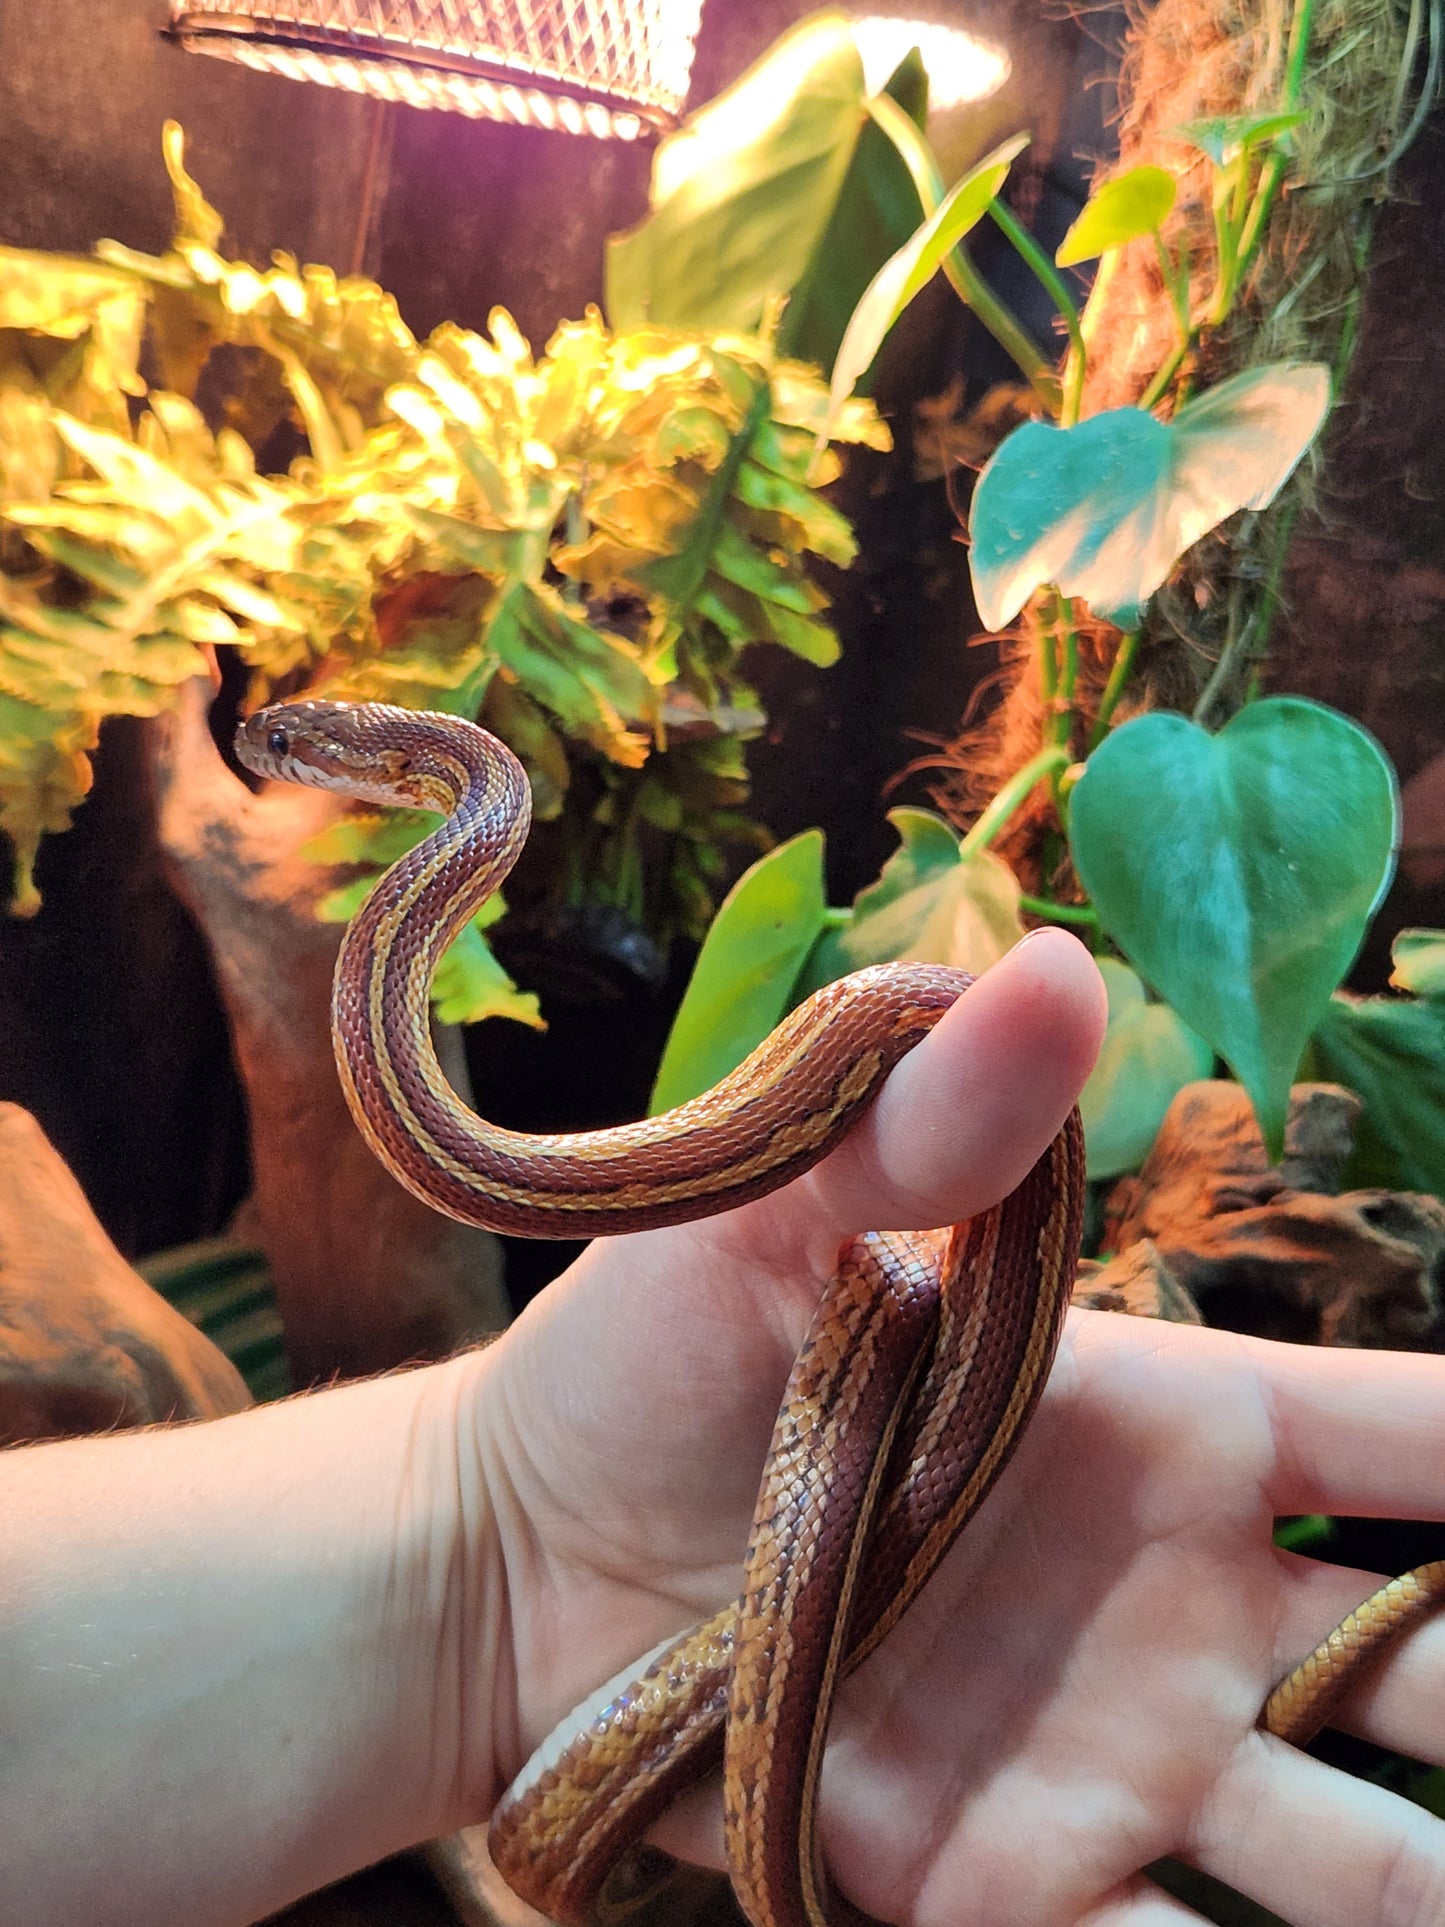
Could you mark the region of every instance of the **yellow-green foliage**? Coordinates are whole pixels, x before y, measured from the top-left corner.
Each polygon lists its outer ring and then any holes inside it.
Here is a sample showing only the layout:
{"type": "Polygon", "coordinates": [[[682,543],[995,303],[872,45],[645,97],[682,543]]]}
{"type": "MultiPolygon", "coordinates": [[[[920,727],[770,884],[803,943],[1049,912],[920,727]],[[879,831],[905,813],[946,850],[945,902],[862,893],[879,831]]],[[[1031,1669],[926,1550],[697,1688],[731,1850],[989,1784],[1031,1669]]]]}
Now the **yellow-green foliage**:
{"type": "MultiPolygon", "coordinates": [[[[499,309],[482,336],[446,324],[419,344],[380,287],[278,256],[264,273],[218,253],[222,221],[184,171],[179,129],[168,127],[164,150],[176,200],[177,238],[160,258],[102,242],[93,260],[0,249],[0,822],[15,850],[15,908],[34,908],[33,859],[43,833],[64,827],[90,781],[89,756],[107,714],[154,715],[225,645],[244,654],[258,698],[282,684],[482,716],[528,763],[541,816],[560,819],[590,881],[661,935],[706,923],[720,840],[752,830],[736,813],[746,789],[741,740],[762,721],[736,667],[744,644],[770,640],[822,664],[837,652],[805,557],[848,562],[853,538],[841,518],[805,477],[828,396],[812,370],[778,360],[765,340],[606,328],[596,312],[562,326],[538,358],[499,309]],[[277,473],[258,473],[257,454],[288,440],[295,457],[277,473]]],[[[886,443],[882,424],[861,404],[835,430],[839,439],[886,443]]],[[[347,848],[363,869],[396,841],[381,819],[347,848]]]]}

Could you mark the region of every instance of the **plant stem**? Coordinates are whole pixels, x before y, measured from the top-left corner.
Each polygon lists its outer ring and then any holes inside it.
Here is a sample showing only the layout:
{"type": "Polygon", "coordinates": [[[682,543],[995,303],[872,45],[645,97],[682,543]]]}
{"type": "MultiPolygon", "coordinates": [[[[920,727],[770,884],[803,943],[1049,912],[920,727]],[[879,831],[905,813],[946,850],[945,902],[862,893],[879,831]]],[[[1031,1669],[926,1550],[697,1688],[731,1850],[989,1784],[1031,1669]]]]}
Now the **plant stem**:
{"type": "MultiPolygon", "coordinates": [[[[1046,617],[1042,625],[1039,667],[1045,741],[1064,752],[1067,759],[1071,758],[1074,719],[1073,706],[1077,683],[1078,644],[1071,600],[1056,589],[1050,591],[1046,617]]],[[[1061,822],[1067,827],[1068,803],[1062,780],[1066,763],[1052,772],[1051,785],[1053,800],[1061,822]]]]}
{"type": "Polygon", "coordinates": [[[985,850],[1027,800],[1040,782],[1067,767],[1069,760],[1068,751],[1058,744],[1049,744],[1039,751],[1002,786],[960,844],[960,857],[965,860],[985,850]]]}
{"type": "Polygon", "coordinates": [[[1111,666],[1088,742],[1088,753],[1093,754],[1108,733],[1112,718],[1136,658],[1141,638],[1141,628],[1136,626],[1122,635],[1111,666]]]}
{"type": "Polygon", "coordinates": [[[1068,748],[1072,736],[1073,706],[1077,686],[1078,654],[1077,632],[1073,618],[1073,600],[1055,592],[1054,622],[1058,650],[1059,672],[1052,731],[1053,740],[1068,748]]]}
{"type": "Polygon", "coordinates": [[[1046,719],[1045,728],[1046,737],[1052,742],[1052,724],[1058,695],[1059,669],[1056,643],[1054,614],[1052,610],[1041,617],[1039,628],[1038,667],[1041,706],[1046,719]]]}
{"type": "Polygon", "coordinates": [[[1019,908],[1030,915],[1062,922],[1101,928],[1101,920],[1092,906],[1063,904],[1044,898],[1021,894],[1019,900],[1019,908]]]}
{"type": "Polygon", "coordinates": [[[1049,295],[1064,322],[1071,349],[1067,381],[1060,412],[1061,426],[1069,427],[1077,423],[1087,362],[1087,348],[1082,331],[1079,312],[1065,280],[1032,235],[1002,201],[996,197],[989,202],[989,214],[1049,295]]]}
{"type": "Polygon", "coordinates": [[[1179,343],[1158,370],[1139,400],[1138,407],[1149,411],[1159,402],[1185,359],[1189,343],[1179,343]]]}
{"type": "Polygon", "coordinates": [[[1213,198],[1213,217],[1216,248],[1216,285],[1208,316],[1210,326],[1220,326],[1230,311],[1239,277],[1240,267],[1238,250],[1240,235],[1231,218],[1235,187],[1249,165],[1248,152],[1240,152],[1231,165],[1235,172],[1235,182],[1230,182],[1227,176],[1216,177],[1213,198]]]}
{"type": "MultiPolygon", "coordinates": [[[[962,246],[953,248],[943,262],[944,273],[960,297],[1010,356],[1052,414],[1060,407],[1060,385],[1054,365],[1011,311],[984,282],[962,246]]],[[[925,214],[931,214],[943,198],[944,187],[930,146],[912,118],[887,93],[871,96],[866,107],[875,122],[892,141],[909,172],[925,214]]]]}
{"type": "Polygon", "coordinates": [[[1153,238],[1163,283],[1170,296],[1179,333],[1178,343],[1149,383],[1138,404],[1142,409],[1152,409],[1162,397],[1193,345],[1194,337],[1191,321],[1190,269],[1186,243],[1181,239],[1178,260],[1172,260],[1161,233],[1156,230],[1153,238]]]}
{"type": "MultiPolygon", "coordinates": [[[[1265,163],[1238,240],[1235,274],[1235,286],[1241,282],[1262,242],[1280,188],[1289,165],[1289,159],[1276,140],[1265,163]]],[[[1289,113],[1297,110],[1302,89],[1312,30],[1315,0],[1296,0],[1288,49],[1282,111],[1289,113]]]]}

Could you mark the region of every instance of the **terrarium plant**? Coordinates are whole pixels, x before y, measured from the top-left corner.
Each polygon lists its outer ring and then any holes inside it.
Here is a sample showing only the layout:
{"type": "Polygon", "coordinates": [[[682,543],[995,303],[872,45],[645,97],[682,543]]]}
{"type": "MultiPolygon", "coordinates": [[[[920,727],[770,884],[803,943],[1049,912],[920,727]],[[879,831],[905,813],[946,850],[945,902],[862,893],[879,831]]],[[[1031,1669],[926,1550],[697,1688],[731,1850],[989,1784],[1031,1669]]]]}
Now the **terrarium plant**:
{"type": "MultiPolygon", "coordinates": [[[[303,1263],[291,1227],[329,1193],[316,1162],[348,1165],[352,1224],[369,1181],[325,1064],[325,971],[336,939],[312,918],[343,918],[382,867],[428,828],[414,816],[345,816],[317,797],[253,796],[222,764],[205,727],[206,702],[223,675],[242,703],[306,692],[442,709],[485,721],[526,763],[542,828],[515,888],[536,915],[564,906],[594,914],[645,973],[677,932],[702,932],[730,844],[766,840],[746,814],[745,742],[764,722],[738,666],[745,645],[770,642],[824,664],[838,650],[809,561],[851,559],[851,530],[818,490],[837,462],[810,467],[829,401],[816,371],[786,358],[765,333],[607,326],[596,312],[564,324],[536,355],[501,310],[481,335],[447,324],[419,343],[379,286],[279,256],[263,271],[220,253],[222,221],[184,169],[179,128],[164,137],[178,220],[172,248],[155,258],[106,241],[89,259],[0,250],[0,823],[14,849],[14,909],[37,910],[32,864],[42,836],[63,828],[90,783],[90,759],[107,715],[152,717],[163,835],[214,951],[251,1103],[258,1203],[292,1324],[315,1324],[309,1362],[385,1362],[389,1340],[360,1337],[378,1308],[341,1262],[352,1228],[337,1222],[303,1263]],[[344,1296],[353,1339],[325,1341],[315,1304],[344,1296]]],[[[453,947],[435,986],[439,1016],[457,1023],[495,1014],[541,1022],[536,995],[501,969],[483,932],[505,914],[495,902],[453,947]]],[[[455,1233],[415,1227],[400,1276],[373,1284],[429,1350],[461,1334],[428,1317],[425,1248],[455,1233]]],[[[830,437],[887,441],[872,408],[860,402],[830,437]]]]}
{"type": "MultiPolygon", "coordinates": [[[[1373,224],[1393,166],[1418,130],[1438,77],[1439,20],[1417,94],[1426,9],[1317,0],[1163,0],[1131,30],[1118,159],[1050,260],[1000,195],[1019,142],[988,155],[947,194],[914,115],[883,97],[863,108],[912,178],[921,219],[822,350],[841,404],[911,298],[939,268],[1016,361],[1023,381],[1001,411],[978,399],[969,426],[1028,413],[981,468],[965,518],[978,616],[998,635],[1000,700],[929,759],[941,811],[893,810],[900,848],[849,908],[828,904],[821,834],[807,830],[759,860],[727,898],[704,945],[653,1090],[658,1111],[711,1084],[811,990],[855,967],[902,957],[983,969],[1042,920],[1072,926],[1095,950],[1110,994],[1109,1034],[1083,1098],[1091,1174],[1097,1186],[1094,1243],[1114,1260],[1080,1281],[1079,1302],[1335,1344],[1439,1344],[1445,1204],[1445,932],[1405,931],[1394,942],[1393,995],[1358,999],[1339,989],[1392,875],[1397,813],[1394,773],[1381,747],[1344,714],[1272,687],[1270,649],[1293,522],[1311,497],[1322,429],[1351,369],[1373,224]],[[979,220],[995,222],[1055,303],[1062,353],[1043,356],[958,247],[979,220]],[[1094,267],[1087,299],[1070,270],[1094,267]]],[[[737,164],[759,196],[809,122],[801,113],[750,137],[737,164]]],[[[1266,1922],[1253,1906],[1170,1864],[1152,1871],[1206,1918],[1266,1922]]],[[[1440,1811],[1440,1774],[1379,1754],[1362,1770],[1440,1811]]],[[[1297,1551],[1333,1539],[1348,1564],[1372,1557],[1330,1520],[1283,1522],[1278,1542],[1297,1551]]],[[[846,23],[825,16],[804,25],[818,62],[847,64],[846,23]]],[[[757,220],[746,199],[709,217],[740,232],[757,220]]],[[[682,222],[691,210],[661,192],[652,220],[682,222]]],[[[795,77],[809,65],[795,43],[786,64],[795,77]]],[[[1422,1556],[1408,1537],[1388,1557],[1422,1556]]],[[[761,291],[739,275],[741,303],[761,291]]]]}
{"type": "MultiPolygon", "coordinates": [[[[1290,529],[1308,489],[1312,450],[1349,363],[1377,189],[1410,121],[1411,18],[1380,7],[1363,34],[1355,10],[1331,4],[1160,8],[1133,40],[1121,155],[1049,260],[1001,198],[1020,139],[988,155],[946,194],[917,122],[886,96],[869,104],[873,122],[908,171],[926,218],[869,283],[831,352],[832,406],[842,407],[909,301],[940,268],[1016,358],[1033,394],[1029,418],[1005,437],[979,476],[966,520],[977,612],[1004,640],[1003,698],[988,721],[944,752],[937,796],[953,823],[917,809],[893,813],[903,847],[849,911],[827,907],[816,832],[771,852],[743,880],[712,927],[654,1093],[659,1108],[707,1085],[810,989],[856,964],[907,955],[983,968],[1038,919],[1067,922],[1096,947],[1112,993],[1111,1038],[1085,1100],[1093,1175],[1107,1177],[1140,1163],[1175,1092],[1223,1059],[1246,1088],[1275,1158],[1301,1061],[1363,1087],[1361,1154],[1371,1182],[1445,1191],[1439,1072],[1440,1010],[1430,999],[1359,1004],[1335,995],[1392,873],[1396,812],[1393,772],[1378,745],[1338,711],[1267,689],[1267,653],[1290,529]],[[1065,351],[1046,376],[1022,326],[983,285],[959,243],[983,219],[998,224],[1056,304],[1065,351]],[[1086,305],[1068,272],[1097,263],[1086,305]],[[1368,1072],[1384,1052],[1401,1077],[1368,1072]]],[[[842,59],[846,24],[822,16],[795,32],[813,36],[815,62],[842,59]]],[[[781,137],[772,128],[748,147],[745,164],[760,183],[781,137]]],[[[1424,989],[1413,960],[1436,951],[1421,937],[1400,953],[1401,988],[1424,989]]],[[[665,199],[650,219],[681,219],[665,199]]]]}

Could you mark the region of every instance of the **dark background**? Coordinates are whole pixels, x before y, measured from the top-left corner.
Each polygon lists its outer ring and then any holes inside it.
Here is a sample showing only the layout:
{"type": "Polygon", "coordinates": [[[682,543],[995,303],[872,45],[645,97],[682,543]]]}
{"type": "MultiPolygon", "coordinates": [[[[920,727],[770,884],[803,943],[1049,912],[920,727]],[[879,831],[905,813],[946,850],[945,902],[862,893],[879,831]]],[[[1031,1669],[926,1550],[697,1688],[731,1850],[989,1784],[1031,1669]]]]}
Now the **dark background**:
{"type": "MultiPolygon", "coordinates": [[[[540,348],[557,321],[600,299],[604,237],[643,214],[651,150],[375,104],[182,53],[161,38],[165,0],[0,0],[0,243],[84,252],[102,235],[159,251],[171,234],[170,196],[158,146],[165,117],[186,126],[190,169],[229,222],[227,246],[261,263],[273,248],[376,276],[419,334],[446,317],[477,329],[500,303],[540,348]]],[[[94,793],[71,832],[46,844],[38,871],[46,907],[32,923],[0,922],[0,1094],[35,1111],[124,1252],[137,1256],[218,1229],[245,1192],[244,1113],[202,941],[166,885],[153,837],[138,726],[120,719],[105,730],[94,793]]],[[[827,831],[832,900],[846,902],[890,850],[883,787],[920,748],[909,731],[951,735],[993,652],[976,647],[965,560],[942,484],[912,479],[910,407],[963,373],[971,396],[1006,371],[949,294],[939,293],[891,345],[877,390],[900,444],[894,456],[854,462],[840,495],[862,538],[861,564],[834,585],[845,657],[827,673],[756,651],[751,665],[772,721],[753,753],[756,809],[780,838],[815,823],[827,831]]],[[[1334,432],[1334,473],[1321,518],[1297,539],[1275,683],[1335,703],[1377,732],[1408,781],[1445,751],[1445,515],[1439,306],[1421,293],[1445,285],[1445,159],[1438,133],[1418,146],[1381,230],[1354,387],[1334,432]]],[[[1035,140],[1014,181],[1050,246],[1075,213],[1095,158],[1107,152],[1111,15],[1092,14],[1082,28],[1036,0],[940,0],[915,10],[1003,41],[1014,59],[1011,81],[985,110],[932,128],[951,172],[1016,127],[1035,140]]],[[[554,1008],[545,1038],[495,1023],[473,1035],[473,1066],[480,1106],[509,1124],[561,1128],[636,1113],[644,1099],[687,959],[665,993],[590,1010],[554,1008]]],[[[706,0],[692,98],[713,95],[809,7],[803,0],[706,0]]],[[[1370,988],[1383,982],[1388,935],[1403,923],[1445,922],[1445,894],[1426,851],[1445,838],[1413,801],[1408,831],[1418,845],[1357,975],[1370,988]]],[[[927,800],[917,778],[890,800],[927,800]]]]}

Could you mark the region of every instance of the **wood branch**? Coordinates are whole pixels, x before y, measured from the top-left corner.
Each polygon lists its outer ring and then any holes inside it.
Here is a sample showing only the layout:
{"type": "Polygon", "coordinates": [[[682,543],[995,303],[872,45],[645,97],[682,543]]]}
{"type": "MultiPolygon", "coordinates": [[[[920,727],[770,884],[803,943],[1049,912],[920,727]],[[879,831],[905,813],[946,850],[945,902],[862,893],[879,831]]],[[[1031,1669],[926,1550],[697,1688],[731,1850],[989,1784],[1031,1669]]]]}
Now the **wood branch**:
{"type": "MultiPolygon", "coordinates": [[[[498,1245],[487,1233],[446,1220],[413,1198],[383,1170],[354,1127],[337,1082],[329,1031],[330,982],[341,931],[314,919],[315,903],[336,879],[300,855],[301,846],[346,807],[336,796],[279,784],[255,795],[227,769],[209,734],[206,686],[196,684],[178,712],[153,725],[152,758],[160,832],[178,892],[195,916],[210,946],[249,1106],[256,1224],[272,1270],[293,1368],[300,1382],[372,1372],[412,1359],[442,1356],[505,1325],[507,1316],[498,1245]]],[[[457,1032],[441,1029],[437,1045],[451,1082],[465,1095],[466,1075],[457,1032]]]]}
{"type": "Polygon", "coordinates": [[[1271,1169],[1247,1094],[1233,1082],[1213,1081],[1188,1085],[1174,1101],[1140,1174],[1116,1186],[1106,1205],[1105,1245],[1118,1256],[1084,1283],[1086,1293],[1140,1293],[1140,1272],[1167,1279],[1197,1305],[1206,1322],[1262,1336],[1328,1345],[1436,1348],[1442,1343],[1441,1289],[1445,1276],[1445,1205],[1431,1196],[1381,1191],[1337,1193],[1360,1107],[1352,1093],[1330,1085],[1297,1085],[1292,1095],[1284,1160],[1271,1169]]]}
{"type": "Polygon", "coordinates": [[[176,1419],[220,1417],[243,1409],[252,1401],[238,1372],[211,1342],[132,1270],[105,1234],[73,1177],[32,1116],[16,1104],[0,1103],[0,1445],[123,1429],[176,1419]]]}

